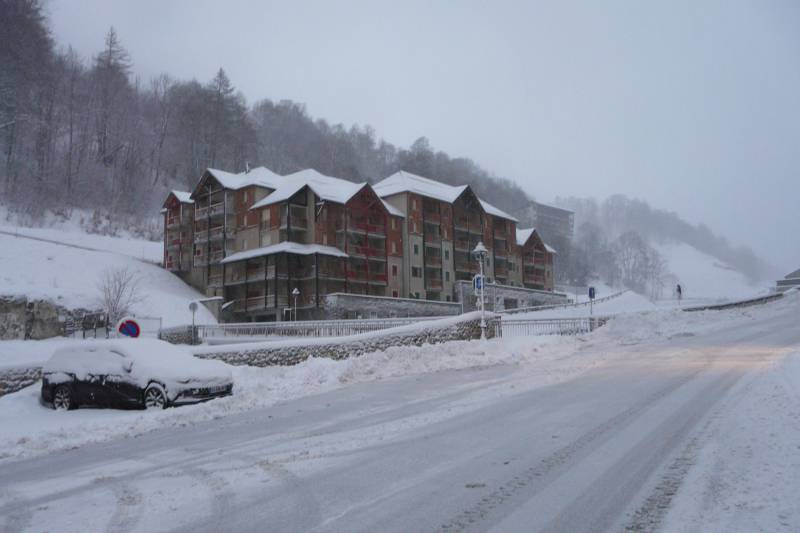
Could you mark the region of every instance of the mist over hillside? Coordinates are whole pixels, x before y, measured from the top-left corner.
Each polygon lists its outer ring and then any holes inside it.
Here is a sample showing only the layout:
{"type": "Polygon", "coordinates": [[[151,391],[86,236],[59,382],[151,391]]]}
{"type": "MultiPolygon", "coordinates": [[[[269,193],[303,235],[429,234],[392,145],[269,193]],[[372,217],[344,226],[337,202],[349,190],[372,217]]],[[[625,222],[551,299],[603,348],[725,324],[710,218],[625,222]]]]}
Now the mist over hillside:
{"type": "MultiPolygon", "coordinates": [[[[386,142],[369,126],[334,124],[310,115],[303,103],[263,99],[249,105],[222,68],[208,81],[178,80],[166,73],[147,81],[135,75],[134,62],[112,27],[93,58],[81,58],[65,43],[56,43],[51,36],[39,2],[2,1],[0,64],[0,184],[3,201],[18,219],[35,225],[47,212],[78,208],[99,211],[102,219],[120,219],[127,225],[141,219],[147,227],[139,234],[150,234],[168,189],[190,189],[207,166],[237,172],[260,164],[282,174],[312,167],[328,175],[359,182],[375,182],[401,169],[451,184],[469,184],[484,199],[519,217],[521,227],[531,226],[524,209],[532,197],[512,181],[498,176],[466,157],[455,157],[436,149],[426,137],[420,137],[408,148],[386,142]]],[[[573,198],[559,199],[557,203],[576,212],[576,243],[586,242],[598,230],[597,238],[610,243],[626,232],[639,232],[647,241],[673,240],[691,245],[741,270],[753,279],[764,276],[765,267],[748,247],[734,247],[703,225],[693,226],[672,213],[652,208],[644,202],[614,196],[602,202],[573,198]]],[[[581,252],[560,247],[561,282],[585,279],[585,266],[581,266],[581,252]]]]}
{"type": "Polygon", "coordinates": [[[600,256],[611,251],[623,235],[634,233],[642,237],[643,242],[655,250],[660,244],[685,243],[702,252],[714,257],[744,274],[752,282],[776,275],[773,268],[755,255],[749,247],[731,245],[726,238],[715,234],[704,224],[693,225],[680,218],[676,213],[651,207],[647,202],[617,194],[602,201],[591,198],[566,197],[556,199],[556,205],[575,212],[575,237],[570,266],[573,270],[572,275],[580,277],[586,270],[599,274],[593,267],[580,264],[587,261],[591,264],[603,263],[600,256]]]}

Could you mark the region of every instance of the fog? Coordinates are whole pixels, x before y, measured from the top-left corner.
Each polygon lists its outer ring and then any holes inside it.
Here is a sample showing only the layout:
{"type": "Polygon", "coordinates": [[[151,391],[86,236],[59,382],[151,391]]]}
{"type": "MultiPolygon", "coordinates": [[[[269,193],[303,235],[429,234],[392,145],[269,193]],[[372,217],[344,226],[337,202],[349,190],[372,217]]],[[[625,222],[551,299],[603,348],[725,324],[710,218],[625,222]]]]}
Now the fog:
{"type": "Polygon", "coordinates": [[[306,103],[311,114],[332,122],[371,124],[383,138],[405,147],[424,134],[437,149],[472,158],[496,174],[514,180],[540,201],[571,195],[604,197],[619,192],[676,212],[693,223],[704,222],[736,244],[747,245],[786,272],[800,267],[800,189],[798,175],[800,164],[800,4],[793,2],[552,2],[437,2],[274,2],[51,0],[47,7],[56,42],[71,45],[86,58],[98,52],[110,25],[115,27],[142,81],[164,71],[179,79],[210,80],[220,66],[251,103],[259,98],[290,99],[306,103]]]}

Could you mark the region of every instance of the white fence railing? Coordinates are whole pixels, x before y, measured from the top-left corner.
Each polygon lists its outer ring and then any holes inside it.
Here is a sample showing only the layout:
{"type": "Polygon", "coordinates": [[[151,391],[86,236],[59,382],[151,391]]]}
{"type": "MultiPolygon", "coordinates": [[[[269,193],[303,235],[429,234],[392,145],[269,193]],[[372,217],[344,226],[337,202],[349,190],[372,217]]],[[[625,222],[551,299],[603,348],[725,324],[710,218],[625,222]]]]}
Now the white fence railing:
{"type": "MultiPolygon", "coordinates": [[[[505,314],[505,315],[546,310],[587,307],[591,304],[588,300],[584,302],[561,304],[552,304],[530,307],[524,307],[509,309],[501,311],[497,311],[498,314],[505,314]]],[[[625,290],[600,298],[593,300],[594,305],[614,299],[628,292],[628,290],[625,290]]]]}
{"type": "Polygon", "coordinates": [[[495,337],[519,337],[543,335],[576,335],[590,332],[606,323],[609,317],[584,317],[578,318],[532,319],[504,319],[494,322],[495,337]]]}
{"type": "Polygon", "coordinates": [[[388,318],[333,320],[315,321],[296,321],[226,324],[197,326],[197,335],[199,340],[208,339],[252,337],[252,338],[263,337],[336,337],[381,330],[426,321],[436,320],[444,317],[415,317],[411,318],[388,318]]]}

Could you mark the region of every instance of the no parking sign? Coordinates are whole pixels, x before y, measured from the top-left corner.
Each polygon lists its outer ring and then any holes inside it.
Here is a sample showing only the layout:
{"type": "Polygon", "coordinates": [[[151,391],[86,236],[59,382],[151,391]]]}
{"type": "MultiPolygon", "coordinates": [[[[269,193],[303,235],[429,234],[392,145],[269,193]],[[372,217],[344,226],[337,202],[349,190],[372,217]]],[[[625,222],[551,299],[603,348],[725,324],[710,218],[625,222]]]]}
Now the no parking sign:
{"type": "Polygon", "coordinates": [[[121,319],[117,325],[117,330],[120,335],[129,337],[134,338],[138,338],[141,333],[141,329],[138,323],[132,318],[126,318],[121,319]]]}

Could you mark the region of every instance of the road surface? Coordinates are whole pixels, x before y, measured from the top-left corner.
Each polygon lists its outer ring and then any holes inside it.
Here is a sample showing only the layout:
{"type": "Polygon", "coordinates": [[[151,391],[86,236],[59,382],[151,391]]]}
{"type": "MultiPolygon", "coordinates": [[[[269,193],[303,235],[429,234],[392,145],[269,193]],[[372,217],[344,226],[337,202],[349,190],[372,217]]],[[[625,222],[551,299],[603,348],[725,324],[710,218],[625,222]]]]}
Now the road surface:
{"type": "Polygon", "coordinates": [[[767,366],[800,342],[795,309],[782,316],[702,335],[674,337],[654,344],[620,347],[624,354],[569,381],[539,388],[528,386],[531,369],[514,365],[446,372],[372,382],[220,419],[0,465],[0,530],[9,531],[554,531],[658,530],[699,451],[714,437],[706,430],[711,421],[731,410],[767,366]]]}

